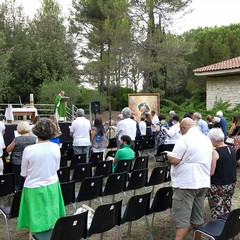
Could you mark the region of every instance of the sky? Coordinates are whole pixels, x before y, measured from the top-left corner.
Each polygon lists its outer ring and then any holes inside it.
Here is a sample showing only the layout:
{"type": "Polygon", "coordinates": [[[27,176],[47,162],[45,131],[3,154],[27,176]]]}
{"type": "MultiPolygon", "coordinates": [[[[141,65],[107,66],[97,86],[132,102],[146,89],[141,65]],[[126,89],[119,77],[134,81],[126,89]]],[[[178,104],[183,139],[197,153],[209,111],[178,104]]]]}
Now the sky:
{"type": "MultiPolygon", "coordinates": [[[[192,12],[186,15],[182,18],[176,20],[171,29],[174,33],[181,34],[186,31],[200,27],[207,27],[222,26],[222,25],[226,26],[232,23],[240,23],[240,15],[239,11],[240,7],[240,0],[193,0],[191,6],[192,12]]],[[[41,4],[41,0],[16,0],[17,3],[21,3],[24,7],[26,14],[31,18],[33,18],[34,14],[41,4]]],[[[71,6],[71,0],[58,0],[61,6],[62,6],[63,14],[67,15],[69,7],[71,6]]],[[[4,0],[0,0],[0,4],[1,2],[4,0]]]]}

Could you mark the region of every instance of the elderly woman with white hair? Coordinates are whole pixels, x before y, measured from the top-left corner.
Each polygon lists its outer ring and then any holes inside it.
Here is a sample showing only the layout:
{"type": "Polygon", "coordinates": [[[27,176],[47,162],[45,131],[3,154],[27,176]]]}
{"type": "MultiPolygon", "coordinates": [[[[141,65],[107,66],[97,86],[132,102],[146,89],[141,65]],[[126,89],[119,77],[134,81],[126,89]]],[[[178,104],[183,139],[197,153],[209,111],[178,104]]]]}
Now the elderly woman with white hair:
{"type": "Polygon", "coordinates": [[[216,218],[222,215],[231,211],[232,197],[234,193],[236,182],[236,155],[235,151],[224,143],[224,134],[220,128],[214,128],[209,131],[208,135],[215,149],[214,148],[212,156],[211,175],[211,186],[208,192],[208,200],[211,212],[212,218],[216,218]]]}
{"type": "Polygon", "coordinates": [[[34,136],[30,136],[30,126],[28,122],[26,121],[22,121],[18,123],[17,127],[17,131],[19,135],[15,137],[11,143],[7,146],[6,150],[9,154],[11,151],[11,155],[12,167],[14,175],[15,189],[19,190],[22,183],[22,178],[20,175],[21,169],[22,157],[24,149],[28,146],[36,143],[36,137],[34,136]]]}

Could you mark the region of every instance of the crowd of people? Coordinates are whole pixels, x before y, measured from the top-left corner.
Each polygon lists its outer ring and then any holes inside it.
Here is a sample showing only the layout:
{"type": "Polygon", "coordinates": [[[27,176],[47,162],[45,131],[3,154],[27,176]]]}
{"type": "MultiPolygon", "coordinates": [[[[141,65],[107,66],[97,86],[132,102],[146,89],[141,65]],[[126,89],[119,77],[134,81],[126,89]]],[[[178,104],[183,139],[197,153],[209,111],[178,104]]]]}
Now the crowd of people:
{"type": "MultiPolygon", "coordinates": [[[[135,120],[129,107],[125,107],[119,115],[116,127],[116,138],[118,150],[113,158],[113,173],[120,160],[133,160],[136,154],[132,148],[136,140],[149,136],[154,136],[155,140],[154,151],[156,155],[160,146],[165,145],[168,161],[171,166],[171,173],[173,192],[173,218],[176,229],[176,240],[184,239],[190,227],[203,223],[204,200],[207,196],[212,218],[216,218],[231,211],[231,201],[236,185],[236,153],[240,146],[231,146],[225,142],[227,137],[236,138],[240,135],[240,117],[234,115],[230,129],[227,133],[227,122],[221,110],[217,112],[215,117],[207,116],[205,121],[199,112],[185,114],[182,121],[174,111],[169,111],[169,122],[163,113],[158,115],[154,110],[142,114],[139,122],[135,120]]],[[[3,136],[5,132],[5,124],[0,120],[0,158],[3,154],[3,150],[6,146],[6,151],[11,153],[11,159],[15,181],[15,190],[23,189],[18,222],[18,228],[29,228],[29,239],[33,232],[45,231],[53,227],[57,219],[66,214],[57,173],[60,166],[60,137],[62,133],[55,115],[48,118],[36,118],[36,122],[30,126],[27,121],[20,121],[17,127],[18,134],[9,145],[5,146],[3,136]]],[[[73,154],[80,154],[85,153],[88,162],[90,152],[105,152],[108,141],[105,128],[100,118],[96,118],[93,123],[88,120],[83,109],[76,110],[76,117],[69,128],[69,133],[73,140],[73,154]]],[[[0,159],[0,174],[3,173],[2,159],[0,159]]]]}

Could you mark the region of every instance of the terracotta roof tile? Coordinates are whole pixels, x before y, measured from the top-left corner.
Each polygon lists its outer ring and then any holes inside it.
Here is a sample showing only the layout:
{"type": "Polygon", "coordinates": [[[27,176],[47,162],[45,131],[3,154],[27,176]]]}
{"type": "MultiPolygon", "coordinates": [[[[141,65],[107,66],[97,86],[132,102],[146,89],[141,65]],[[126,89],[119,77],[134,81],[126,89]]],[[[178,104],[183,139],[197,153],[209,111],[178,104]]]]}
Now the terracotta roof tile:
{"type": "Polygon", "coordinates": [[[193,70],[194,73],[198,73],[207,72],[223,70],[231,69],[235,69],[240,68],[240,57],[236,57],[234,58],[217,63],[207,66],[195,69],[196,70],[193,70]]]}

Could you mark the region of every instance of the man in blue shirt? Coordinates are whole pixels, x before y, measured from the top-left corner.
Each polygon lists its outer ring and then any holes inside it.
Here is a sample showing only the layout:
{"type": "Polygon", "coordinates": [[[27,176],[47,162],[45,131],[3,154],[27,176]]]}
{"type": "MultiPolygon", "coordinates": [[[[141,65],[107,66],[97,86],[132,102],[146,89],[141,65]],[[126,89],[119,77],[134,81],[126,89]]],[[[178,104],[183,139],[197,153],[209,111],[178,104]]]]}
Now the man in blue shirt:
{"type": "Polygon", "coordinates": [[[225,117],[223,116],[223,112],[222,111],[218,111],[216,114],[216,116],[220,118],[220,126],[224,134],[224,135],[226,139],[227,133],[227,121],[225,117]]]}

